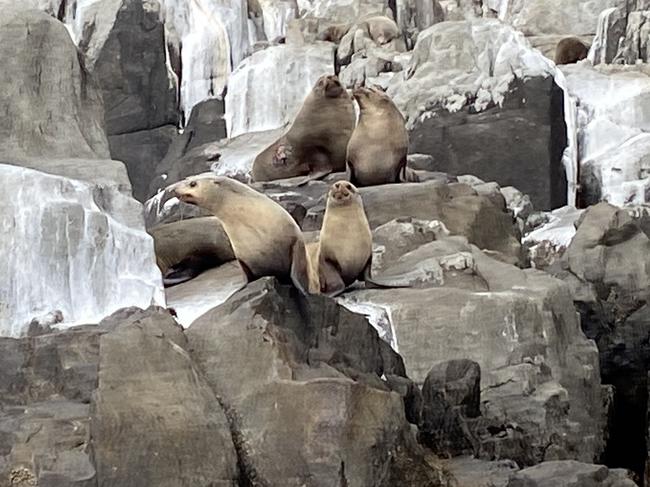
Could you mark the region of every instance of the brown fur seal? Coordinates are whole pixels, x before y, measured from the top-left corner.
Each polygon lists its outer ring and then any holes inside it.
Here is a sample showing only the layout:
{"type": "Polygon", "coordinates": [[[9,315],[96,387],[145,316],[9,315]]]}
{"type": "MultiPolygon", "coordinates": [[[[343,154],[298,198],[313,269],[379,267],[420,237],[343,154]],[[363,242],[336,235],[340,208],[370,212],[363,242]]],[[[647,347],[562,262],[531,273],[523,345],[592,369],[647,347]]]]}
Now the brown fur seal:
{"type": "Polygon", "coordinates": [[[368,34],[373,41],[379,45],[383,45],[387,44],[400,36],[400,30],[396,23],[391,19],[385,16],[373,16],[363,20],[360,25],[367,27],[368,34]]]}
{"type": "Polygon", "coordinates": [[[321,177],[331,172],[345,170],[346,148],[355,125],[355,113],[353,101],[335,75],[323,75],[306,98],[290,129],[278,140],[257,156],[254,162],[251,175],[254,181],[267,181],[311,174],[314,178],[321,177]]]}
{"type": "Polygon", "coordinates": [[[317,35],[317,40],[326,41],[332,42],[338,44],[341,40],[347,33],[352,25],[349,24],[335,24],[329,26],[317,35]]]}
{"type": "Polygon", "coordinates": [[[277,203],[266,196],[231,178],[215,176],[189,177],[173,186],[173,190],[180,200],[206,209],[211,212],[218,218],[230,240],[235,257],[239,262],[249,282],[264,276],[274,276],[284,282],[292,281],[301,292],[306,293],[309,288],[309,270],[304,242],[300,228],[287,212],[277,203]]]}
{"type": "Polygon", "coordinates": [[[182,283],[199,275],[204,271],[235,259],[228,237],[216,217],[199,217],[156,226],[149,231],[154,240],[154,244],[157,262],[163,276],[163,283],[167,287],[182,283]]]}
{"type": "Polygon", "coordinates": [[[575,37],[569,37],[561,40],[556,46],[555,59],[556,66],[557,65],[571,64],[587,58],[589,48],[579,39],[575,37]]]}
{"type": "Polygon", "coordinates": [[[376,88],[361,87],[354,90],[353,95],[360,107],[360,113],[359,122],[350,139],[347,150],[347,159],[348,173],[350,181],[357,186],[366,186],[395,183],[402,181],[418,181],[417,175],[406,167],[409,140],[404,118],[389,96],[380,89],[376,88]]]}
{"type": "Polygon", "coordinates": [[[372,254],[372,233],[364,209],[361,197],[356,187],[347,181],[338,181],[331,186],[328,195],[326,209],[318,243],[315,247],[310,243],[310,261],[317,261],[318,277],[321,293],[330,296],[338,295],[358,279],[364,280],[369,273],[372,254]]]}

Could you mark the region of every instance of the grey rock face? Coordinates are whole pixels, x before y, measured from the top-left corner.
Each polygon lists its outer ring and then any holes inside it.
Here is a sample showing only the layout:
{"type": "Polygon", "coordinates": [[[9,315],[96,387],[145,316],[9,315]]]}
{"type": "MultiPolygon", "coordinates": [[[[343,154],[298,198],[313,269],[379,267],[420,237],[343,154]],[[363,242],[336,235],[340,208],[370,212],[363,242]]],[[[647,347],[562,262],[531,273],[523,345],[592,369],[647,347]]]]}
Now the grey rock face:
{"type": "Polygon", "coordinates": [[[563,118],[563,94],[551,77],[512,82],[502,106],[495,106],[478,113],[467,106],[453,114],[441,107],[431,110],[423,120],[415,122],[410,132],[410,151],[433,155],[436,170],[456,174],[473,174],[487,181],[496,181],[503,186],[514,186],[530,197],[536,208],[551,209],[565,204],[567,188],[562,156],[566,143],[565,126],[563,118]]]}
{"type": "Polygon", "coordinates": [[[508,482],[507,487],[604,487],[633,487],[637,484],[627,477],[621,471],[609,470],[606,466],[585,464],[573,461],[554,461],[544,463],[521,471],[513,475],[512,479],[508,482]]]}
{"type": "Polygon", "coordinates": [[[263,279],[250,285],[221,306],[200,317],[189,329],[187,334],[193,355],[208,377],[211,386],[218,390],[233,422],[234,435],[245,475],[267,485],[301,486],[308,480],[316,485],[438,485],[430,468],[417,461],[417,451],[410,442],[403,401],[399,394],[392,393],[380,378],[381,374],[400,375],[401,362],[365,320],[324,298],[304,299],[295,295],[295,291],[277,287],[273,280],[263,279]],[[237,326],[243,322],[251,323],[248,327],[237,326]],[[413,467],[405,470],[404,463],[413,467]]]}
{"type": "Polygon", "coordinates": [[[646,304],[650,291],[650,279],[649,270],[650,240],[638,220],[633,219],[626,211],[605,203],[601,203],[586,210],[580,222],[575,236],[560,262],[562,269],[556,273],[571,286],[574,300],[582,316],[582,326],[587,336],[594,339],[598,345],[603,382],[615,386],[613,416],[608,447],[603,458],[608,464],[626,467],[641,475],[646,458],[645,432],[639,430],[638,425],[647,415],[647,371],[650,366],[648,344],[650,333],[650,310],[646,304]]]}
{"type": "Polygon", "coordinates": [[[36,10],[23,10],[17,5],[3,5],[3,14],[0,23],[0,63],[2,67],[0,74],[0,111],[3,115],[0,121],[0,158],[15,160],[43,157],[52,158],[109,159],[108,145],[104,131],[103,108],[101,95],[93,79],[86,70],[74,44],[64,26],[56,20],[36,10]]]}
{"type": "MultiPolygon", "coordinates": [[[[490,258],[459,237],[441,237],[404,255],[379,273],[382,278],[416,280],[418,289],[369,290],[349,292],[345,298],[360,303],[369,303],[389,309],[397,340],[397,346],[413,379],[420,384],[424,382],[433,361],[464,358],[477,362],[481,368],[481,421],[471,438],[482,431],[492,432],[455,450],[456,454],[467,451],[486,459],[511,458],[525,466],[563,454],[590,462],[598,458],[604,446],[603,434],[606,423],[604,392],[601,387],[598,369],[598,353],[595,345],[582,334],[567,286],[539,271],[523,271],[490,258]]],[[[444,411],[454,406],[442,406],[444,411]]]]}

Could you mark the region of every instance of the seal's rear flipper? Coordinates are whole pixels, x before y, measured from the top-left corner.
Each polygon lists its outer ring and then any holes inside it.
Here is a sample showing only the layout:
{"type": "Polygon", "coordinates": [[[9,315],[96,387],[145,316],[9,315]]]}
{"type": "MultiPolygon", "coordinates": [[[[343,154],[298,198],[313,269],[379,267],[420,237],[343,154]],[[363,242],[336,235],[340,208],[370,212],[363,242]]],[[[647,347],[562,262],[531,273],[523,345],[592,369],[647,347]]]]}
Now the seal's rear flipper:
{"type": "Polygon", "coordinates": [[[304,296],[309,294],[310,281],[309,276],[309,267],[305,245],[302,239],[297,239],[292,248],[292,259],[290,275],[294,285],[304,296]]]}
{"type": "Polygon", "coordinates": [[[371,277],[372,258],[372,254],[365,267],[362,275],[357,279],[363,280],[367,288],[377,288],[381,289],[394,288],[410,288],[414,286],[401,284],[397,282],[381,277],[377,278],[371,277]]]}
{"type": "Polygon", "coordinates": [[[197,254],[186,258],[168,269],[163,276],[163,283],[164,287],[171,287],[188,281],[196,277],[205,271],[214,267],[217,267],[220,263],[216,257],[212,255],[197,254]]]}
{"type": "Polygon", "coordinates": [[[323,170],[316,172],[310,174],[304,177],[301,181],[296,184],[297,188],[305,185],[312,181],[321,180],[333,172],[331,169],[329,170],[323,170]]]}

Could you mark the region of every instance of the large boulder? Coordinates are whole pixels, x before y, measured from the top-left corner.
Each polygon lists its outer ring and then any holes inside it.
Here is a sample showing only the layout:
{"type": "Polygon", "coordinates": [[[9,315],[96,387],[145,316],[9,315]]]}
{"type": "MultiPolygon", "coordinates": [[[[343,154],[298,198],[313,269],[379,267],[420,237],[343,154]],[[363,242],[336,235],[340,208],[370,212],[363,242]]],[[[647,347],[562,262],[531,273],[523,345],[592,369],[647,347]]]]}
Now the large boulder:
{"type": "MultiPolygon", "coordinates": [[[[560,281],[536,270],[522,270],[490,258],[462,238],[440,234],[431,241],[382,266],[376,274],[383,279],[414,287],[409,289],[375,290],[357,290],[346,293],[346,299],[387,309],[395,332],[397,345],[412,379],[420,385],[424,382],[434,361],[462,359],[472,360],[481,366],[481,412],[490,427],[487,435],[476,442],[480,447],[468,451],[486,459],[509,458],[527,466],[546,459],[567,457],[592,462],[603,452],[606,412],[603,406],[608,396],[601,386],[596,346],[581,331],[568,287],[560,281]]],[[[441,412],[448,409],[443,400],[441,412]]],[[[421,238],[414,229],[415,238],[421,238]]]]}
{"type": "Polygon", "coordinates": [[[580,204],[585,207],[605,200],[617,206],[643,204],[650,202],[650,160],[647,155],[650,147],[650,110],[647,102],[650,91],[648,84],[650,70],[644,65],[627,66],[609,65],[600,65],[593,67],[586,63],[562,66],[568,92],[573,100],[576,136],[580,143],[576,157],[580,168],[580,204]]]}
{"type": "Polygon", "coordinates": [[[633,487],[637,484],[623,471],[617,470],[611,470],[604,466],[581,463],[573,461],[552,461],[528,468],[514,474],[508,483],[507,487],[606,487],[633,487]]]}
{"type": "Polygon", "coordinates": [[[154,167],[165,155],[173,139],[179,118],[176,83],[167,69],[165,33],[159,0],[111,0],[106,2],[96,2],[79,9],[78,15],[74,21],[79,47],[85,58],[88,69],[97,79],[102,91],[105,105],[106,130],[109,137],[112,157],[123,160],[126,164],[136,197],[144,202],[154,167]]]}
{"type": "Polygon", "coordinates": [[[159,308],[145,314],[137,312],[128,318],[115,320],[109,318],[105,326],[110,330],[101,336],[99,347],[99,368],[97,389],[93,397],[92,444],[99,483],[105,485],[139,486],[144,485],[175,486],[184,484],[235,487],[238,483],[237,456],[227,417],[217,398],[188,353],[187,339],[169,313],[159,308]]]}
{"type": "Polygon", "coordinates": [[[31,319],[55,310],[61,310],[65,323],[96,322],[109,313],[128,305],[148,306],[152,301],[164,303],[160,273],[155,264],[153,241],[144,231],[141,205],[129,196],[130,190],[122,164],[120,181],[108,181],[102,173],[107,166],[106,161],[91,161],[77,160],[45,165],[51,170],[60,171],[64,176],[55,175],[20,166],[0,164],[0,172],[4,184],[17,190],[0,193],[0,227],[7,229],[0,236],[0,252],[7,257],[0,262],[0,271],[5,278],[0,285],[0,299],[3,303],[0,313],[0,335],[16,336],[24,333],[31,319]],[[71,179],[85,174],[88,180],[71,179]]]}
{"type": "Polygon", "coordinates": [[[15,4],[3,5],[3,14],[0,20],[0,61],[2,68],[0,75],[0,111],[3,115],[0,125],[0,160],[11,160],[35,157],[62,158],[110,158],[104,126],[102,98],[96,84],[85,68],[83,61],[64,26],[54,18],[35,10],[26,10],[15,4]]]}
{"type": "Polygon", "coordinates": [[[439,485],[431,468],[425,465],[412,442],[401,395],[391,391],[381,375],[405,375],[400,357],[385,344],[365,319],[322,297],[302,298],[293,289],[278,287],[273,279],[261,279],[234,295],[226,303],[197,319],[186,332],[192,354],[227,407],[232,423],[244,474],[260,483],[271,485],[299,486],[309,482],[319,485],[328,485],[333,481],[347,485],[378,485],[430,486],[439,485]],[[404,470],[405,462],[412,466],[404,470]]]}
{"type": "Polygon", "coordinates": [[[575,236],[554,272],[569,284],[573,298],[581,314],[583,330],[587,336],[595,340],[599,348],[601,373],[605,384],[611,384],[615,388],[612,423],[609,438],[603,460],[609,464],[628,468],[642,476],[647,455],[645,432],[638,428],[639,422],[645,421],[647,410],[647,372],[650,367],[648,344],[650,337],[650,309],[647,304],[650,293],[650,238],[639,221],[623,210],[606,203],[601,203],[588,209],[581,219],[575,236]]]}
{"type": "Polygon", "coordinates": [[[530,46],[521,33],[496,20],[480,20],[438,23],[420,33],[409,64],[403,74],[396,74],[389,83],[388,91],[407,118],[410,138],[410,151],[434,156],[435,170],[456,174],[473,174],[487,181],[495,181],[503,186],[514,186],[530,197],[534,206],[540,209],[549,209],[566,204],[568,191],[562,156],[566,145],[566,128],[564,120],[563,93],[554,80],[555,71],[552,64],[530,46]]]}

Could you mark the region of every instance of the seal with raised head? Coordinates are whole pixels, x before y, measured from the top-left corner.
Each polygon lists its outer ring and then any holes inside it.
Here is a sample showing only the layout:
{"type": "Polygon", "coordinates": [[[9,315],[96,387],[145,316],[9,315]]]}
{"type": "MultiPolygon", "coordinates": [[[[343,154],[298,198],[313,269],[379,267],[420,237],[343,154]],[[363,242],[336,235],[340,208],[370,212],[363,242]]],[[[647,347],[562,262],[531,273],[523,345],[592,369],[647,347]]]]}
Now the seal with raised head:
{"type": "Polygon", "coordinates": [[[407,167],[407,158],[409,141],[404,118],[389,96],[379,88],[361,87],[354,90],[353,95],[360,108],[359,122],[350,139],[347,150],[347,167],[349,179],[355,186],[367,186],[403,182],[408,181],[415,182],[420,180],[416,174],[407,167]]]}
{"type": "Polygon", "coordinates": [[[589,49],[579,38],[573,37],[563,38],[556,46],[555,59],[556,65],[560,65],[576,63],[581,60],[586,59],[588,54],[589,49]]]}
{"type": "Polygon", "coordinates": [[[307,294],[310,286],[309,269],[304,241],[300,228],[282,206],[246,185],[228,177],[216,176],[194,176],[186,179],[173,186],[173,191],[181,201],[199,206],[213,213],[220,221],[230,241],[235,257],[240,264],[249,282],[264,276],[275,276],[282,282],[292,282],[303,294],[307,294]]]}
{"type": "Polygon", "coordinates": [[[328,195],[324,218],[319,238],[317,250],[310,248],[310,259],[317,259],[318,277],[321,293],[330,296],[338,295],[357,280],[365,280],[369,276],[372,254],[372,235],[361,197],[356,187],[348,181],[336,181],[330,188],[328,195]]]}
{"type": "Polygon", "coordinates": [[[324,176],[334,171],[344,171],[347,145],[354,129],[356,118],[352,99],[335,75],[325,75],[320,77],[303,104],[291,126],[283,136],[259,154],[254,161],[251,176],[254,181],[268,181],[306,175],[311,175],[312,179],[324,176]]]}

